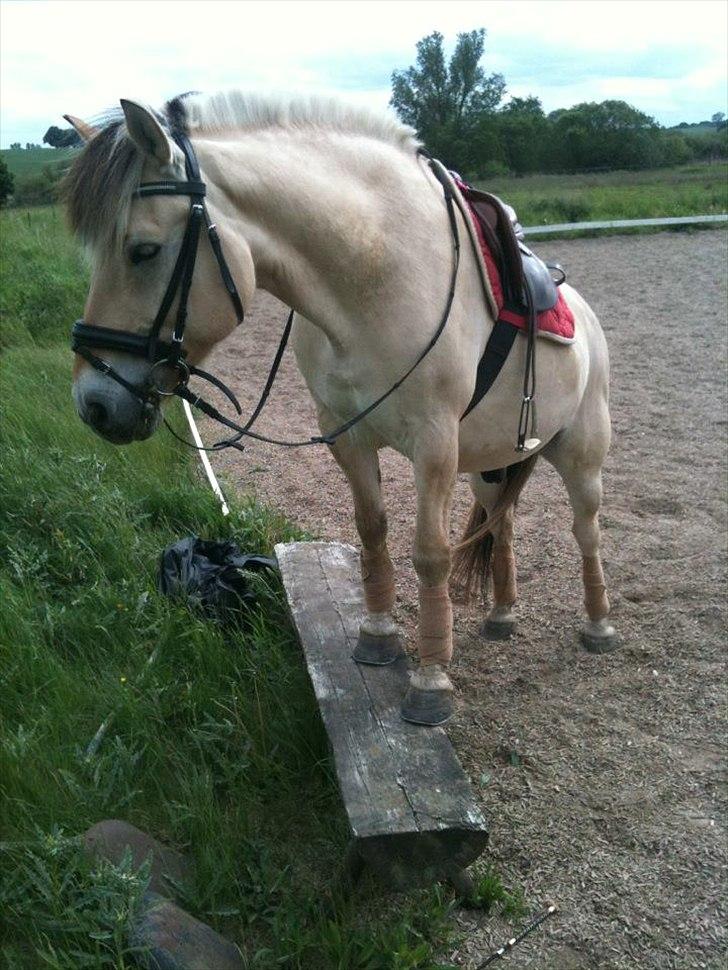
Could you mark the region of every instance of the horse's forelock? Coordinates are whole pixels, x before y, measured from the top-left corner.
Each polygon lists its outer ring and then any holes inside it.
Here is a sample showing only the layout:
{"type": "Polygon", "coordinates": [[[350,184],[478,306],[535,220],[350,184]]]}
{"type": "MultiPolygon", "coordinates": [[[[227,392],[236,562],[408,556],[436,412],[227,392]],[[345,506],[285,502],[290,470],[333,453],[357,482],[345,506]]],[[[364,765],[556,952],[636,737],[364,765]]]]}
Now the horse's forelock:
{"type": "Polygon", "coordinates": [[[116,119],[105,125],[76,158],[64,182],[64,194],[71,228],[85,244],[93,248],[119,246],[127,225],[132,195],[139,183],[142,166],[142,155],[128,136],[122,120],[116,119]]]}

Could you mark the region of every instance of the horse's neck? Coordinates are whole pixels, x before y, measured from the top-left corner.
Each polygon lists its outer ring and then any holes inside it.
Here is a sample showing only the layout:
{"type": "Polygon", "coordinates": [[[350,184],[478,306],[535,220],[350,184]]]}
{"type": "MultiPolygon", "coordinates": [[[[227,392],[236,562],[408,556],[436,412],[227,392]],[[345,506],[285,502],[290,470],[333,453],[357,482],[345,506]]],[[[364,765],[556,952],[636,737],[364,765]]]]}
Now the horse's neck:
{"type": "Polygon", "coordinates": [[[425,298],[430,287],[436,300],[444,281],[432,278],[431,265],[441,255],[443,268],[448,266],[451,243],[442,198],[428,182],[418,162],[394,146],[362,137],[306,131],[287,133],[265,131],[196,142],[205,177],[225,195],[219,216],[222,224],[228,218],[230,200],[235,204],[237,227],[251,248],[258,284],[317,323],[335,338],[339,328],[387,313],[398,312],[397,302],[411,297],[397,282],[425,298]]]}

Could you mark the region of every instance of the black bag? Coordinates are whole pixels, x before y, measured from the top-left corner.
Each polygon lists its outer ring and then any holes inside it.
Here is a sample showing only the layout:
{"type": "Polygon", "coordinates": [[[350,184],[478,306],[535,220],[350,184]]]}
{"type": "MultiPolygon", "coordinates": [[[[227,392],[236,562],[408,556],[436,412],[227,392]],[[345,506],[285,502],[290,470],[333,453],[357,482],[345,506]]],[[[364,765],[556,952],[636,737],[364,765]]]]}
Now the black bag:
{"type": "Polygon", "coordinates": [[[166,548],[162,554],[157,580],[157,589],[164,595],[185,602],[208,615],[225,622],[238,618],[243,611],[255,603],[257,596],[245,572],[278,569],[276,560],[265,556],[241,553],[239,547],[232,541],[219,542],[203,540],[196,536],[189,536],[166,548]]]}

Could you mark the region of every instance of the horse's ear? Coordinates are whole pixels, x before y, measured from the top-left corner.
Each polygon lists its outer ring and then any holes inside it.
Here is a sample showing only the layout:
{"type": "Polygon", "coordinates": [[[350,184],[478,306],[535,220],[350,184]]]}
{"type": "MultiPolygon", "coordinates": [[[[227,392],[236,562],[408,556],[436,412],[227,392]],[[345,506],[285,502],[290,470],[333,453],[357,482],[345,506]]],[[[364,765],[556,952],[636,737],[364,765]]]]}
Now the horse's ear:
{"type": "Polygon", "coordinates": [[[152,156],[162,165],[167,165],[171,163],[174,152],[172,144],[170,140],[152,111],[147,107],[136,102],[121,98],[121,106],[123,110],[129,135],[141,151],[152,156]]]}
{"type": "Polygon", "coordinates": [[[68,114],[64,114],[63,117],[75,130],[82,140],[87,143],[98,133],[98,129],[88,124],[75,116],[68,114]]]}

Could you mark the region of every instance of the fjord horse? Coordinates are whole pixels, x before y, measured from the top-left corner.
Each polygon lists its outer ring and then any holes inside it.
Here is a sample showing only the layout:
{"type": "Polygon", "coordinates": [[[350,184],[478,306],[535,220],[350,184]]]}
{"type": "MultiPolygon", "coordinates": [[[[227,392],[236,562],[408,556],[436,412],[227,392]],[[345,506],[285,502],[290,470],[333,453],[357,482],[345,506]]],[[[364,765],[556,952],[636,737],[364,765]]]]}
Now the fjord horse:
{"type": "MultiPolygon", "coordinates": [[[[138,184],[189,179],[175,133],[183,130],[198,160],[210,219],[214,222],[243,307],[249,306],[256,286],[265,289],[296,310],[292,346],[317,409],[323,434],[362,410],[397,381],[430,338],[441,317],[450,278],[452,239],[441,186],[418,154],[414,132],[396,121],[326,101],[292,101],[230,93],[211,97],[184,95],[157,112],[135,102],[122,101],[123,114],[97,129],[68,116],[87,144],[68,175],[67,192],[71,224],[91,253],[93,274],[85,311],[85,325],[144,335],[149,332],[176,262],[188,220],[190,199],[172,194],[137,196],[138,184]]],[[[448,585],[454,558],[447,533],[451,495],[458,472],[469,474],[475,501],[464,544],[455,554],[456,571],[470,586],[491,567],[494,600],[484,629],[494,636],[507,636],[515,624],[516,574],[512,548],[514,503],[539,453],[556,468],[566,486],[573,511],[573,530],[583,558],[586,616],[582,637],[588,648],[604,652],[615,645],[600,557],[601,469],[609,446],[608,357],[605,339],[595,314],[572,287],[561,287],[575,320],[575,339],[567,346],[538,341],[538,448],[528,454],[513,449],[522,389],[526,342],[518,337],[492,389],[462,421],[475,384],[476,369],[493,324],[475,251],[465,243],[451,309],[438,343],[395,392],[331,447],[350,484],[359,536],[367,613],[361,625],[359,660],[390,657],[398,635],[391,615],[395,596],[377,450],[390,445],[414,465],[417,495],[413,558],[419,582],[418,660],[402,715],[418,723],[440,723],[451,714],[452,610],[448,585]],[[487,481],[481,473],[508,467],[504,481],[487,481]]],[[[77,356],[72,389],[80,416],[105,438],[120,443],[149,436],[159,424],[160,401],[136,396],[77,356]]],[[[238,324],[203,231],[189,295],[185,347],[189,363],[199,361],[238,324]]],[[[144,387],[154,363],[112,348],[103,354],[130,387],[144,387]]],[[[455,213],[463,240],[472,232],[464,211],[455,213]]],[[[172,330],[173,305],[161,336],[172,330]]]]}

